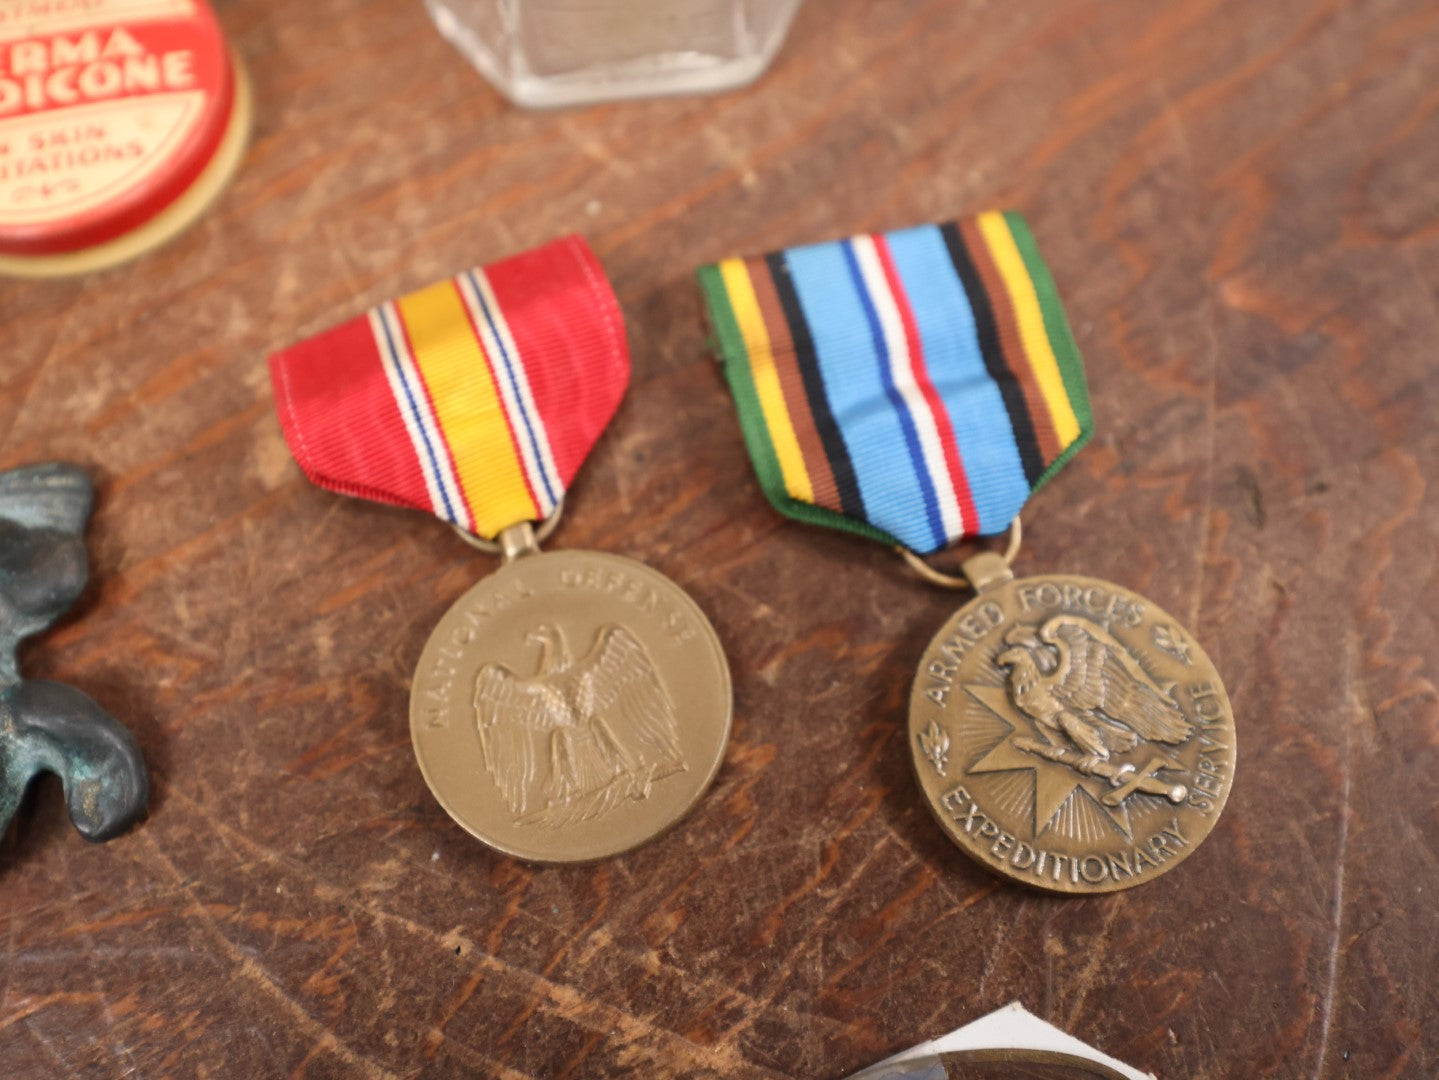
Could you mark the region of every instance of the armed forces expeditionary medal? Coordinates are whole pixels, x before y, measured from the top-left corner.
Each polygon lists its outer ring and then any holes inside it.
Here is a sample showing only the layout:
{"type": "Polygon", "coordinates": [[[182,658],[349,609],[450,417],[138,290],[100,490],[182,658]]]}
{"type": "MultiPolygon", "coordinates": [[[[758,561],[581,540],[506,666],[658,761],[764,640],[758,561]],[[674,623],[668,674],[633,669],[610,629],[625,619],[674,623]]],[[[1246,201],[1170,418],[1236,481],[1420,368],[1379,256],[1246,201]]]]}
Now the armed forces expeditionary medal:
{"type": "Polygon", "coordinates": [[[909,742],[919,784],[938,822],[960,848],[985,865],[1019,882],[1065,893],[1107,892],[1148,881],[1185,859],[1211,830],[1227,799],[1235,762],[1234,724],[1223,685],[1204,651],[1163,611],[1120,586],[1065,574],[1015,579],[1008,569],[1019,547],[1019,510],[1086,442],[1093,427],[1082,362],[1048,272],[1026,223],[1016,214],[986,213],[972,219],[725,261],[702,269],[699,276],[749,451],[765,493],[783,514],[895,545],[927,581],[976,591],[935,637],[922,659],[910,699],[909,742]],[[919,558],[966,538],[1005,532],[1012,534],[1008,554],[979,553],[964,563],[964,580],[941,574],[919,558]]]}
{"type": "Polygon", "coordinates": [[[280,422],[294,456],[312,482],[333,491],[436,513],[480,549],[500,555],[504,565],[465,594],[441,621],[424,648],[411,691],[410,730],[421,769],[438,802],[470,833],[501,852],[536,862],[592,861],[631,849],[676,822],[698,799],[717,773],[729,735],[732,697],[727,663],[712,625],[689,597],[660,573],[626,558],[591,552],[540,553],[539,546],[559,521],[565,489],[614,413],[629,381],[629,362],[621,311],[595,256],[581,239],[570,238],[453,278],[389,303],[271,357],[280,422]]]}

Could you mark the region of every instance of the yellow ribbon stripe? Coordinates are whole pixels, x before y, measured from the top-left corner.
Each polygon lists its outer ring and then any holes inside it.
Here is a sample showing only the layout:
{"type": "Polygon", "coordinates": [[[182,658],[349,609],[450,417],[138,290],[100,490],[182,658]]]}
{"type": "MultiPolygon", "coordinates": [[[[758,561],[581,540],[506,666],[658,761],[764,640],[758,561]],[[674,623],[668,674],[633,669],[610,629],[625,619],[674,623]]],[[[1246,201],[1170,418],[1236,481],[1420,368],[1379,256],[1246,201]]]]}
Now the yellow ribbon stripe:
{"type": "Polygon", "coordinates": [[[806,503],[814,502],[812,484],[784,397],[774,358],[772,344],[761,313],[747,267],[742,259],[728,259],[719,264],[734,314],[745,342],[757,394],[789,496],[806,503]]]}
{"type": "Polygon", "coordinates": [[[1023,347],[1031,362],[1061,447],[1067,447],[1080,436],[1080,424],[1069,399],[1045,325],[1039,300],[1024,262],[1003,215],[997,211],[978,215],[977,223],[1009,293],[1018,324],[1023,347]]]}
{"type": "Polygon", "coordinates": [[[454,281],[443,281],[396,301],[407,331],[415,362],[427,387],[439,427],[453,457],[458,482],[473,513],[476,533],[491,538],[512,522],[536,519],[540,515],[529,493],[505,412],[491,371],[454,281]],[[477,369],[487,372],[486,378],[474,378],[477,369]]]}

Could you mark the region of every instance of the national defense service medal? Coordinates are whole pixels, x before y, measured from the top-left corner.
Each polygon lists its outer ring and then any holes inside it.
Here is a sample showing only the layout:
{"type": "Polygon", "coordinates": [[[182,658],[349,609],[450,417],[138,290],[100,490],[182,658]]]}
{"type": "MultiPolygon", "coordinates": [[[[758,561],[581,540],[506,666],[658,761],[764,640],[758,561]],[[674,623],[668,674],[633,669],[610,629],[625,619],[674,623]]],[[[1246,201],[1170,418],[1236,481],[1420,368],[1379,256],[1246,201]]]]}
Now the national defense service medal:
{"type": "Polygon", "coordinates": [[[502,853],[535,862],[585,862],[624,852],[674,824],[698,799],[718,772],[730,731],[732,698],[728,668],[715,631],[691,599],[658,572],[618,556],[581,552],[541,553],[539,546],[560,522],[566,490],[614,415],[629,383],[630,365],[622,312],[596,255],[580,237],[572,236],[455,275],[389,301],[270,356],[281,431],[307,478],[330,491],[434,514],[477,548],[502,557],[503,566],[463,595],[431,634],[409,690],[412,741],[424,779],[441,805],[464,829],[502,853]]]}
{"type": "Polygon", "coordinates": [[[666,830],[686,814],[712,782],[723,759],[731,724],[732,694],[727,662],[716,633],[696,604],[672,581],[642,563],[606,553],[571,551],[540,553],[527,523],[501,535],[507,563],[468,591],[441,620],[424,648],[412,686],[410,712],[412,741],[423,775],[436,798],[456,822],[487,845],[516,858],[541,863],[589,862],[622,853],[666,830]]]}
{"type": "Polygon", "coordinates": [[[924,652],[911,695],[908,728],[914,770],[927,805],[949,837],[972,858],[1014,881],[1054,892],[1084,894],[1118,891],[1154,879],[1187,858],[1212,830],[1228,798],[1235,765],[1235,726],[1223,683],[1205,651],[1162,609],[1118,585],[1082,576],[1048,575],[1015,579],[1002,557],[986,552],[963,564],[977,594],[948,620],[924,652]]]}

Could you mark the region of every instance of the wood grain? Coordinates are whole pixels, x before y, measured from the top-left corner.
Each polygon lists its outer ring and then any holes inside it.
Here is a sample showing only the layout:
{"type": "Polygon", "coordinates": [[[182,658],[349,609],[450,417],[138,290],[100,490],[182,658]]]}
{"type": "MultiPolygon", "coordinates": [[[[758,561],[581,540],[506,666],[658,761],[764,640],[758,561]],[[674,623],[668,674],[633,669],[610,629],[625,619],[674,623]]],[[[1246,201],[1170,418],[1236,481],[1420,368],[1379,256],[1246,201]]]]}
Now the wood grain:
{"type": "Polygon", "coordinates": [[[237,183],[196,229],[138,264],[72,282],[0,284],[0,467],[62,457],[93,468],[101,498],[90,534],[96,582],[77,616],[26,652],[29,672],[75,683],[133,726],[155,772],[149,823],[109,847],[88,848],[69,830],[55,785],[44,785],[0,855],[0,1070],[8,1076],[835,1077],[1013,1001],[1163,1078],[1428,1077],[1439,1071],[1439,829],[1438,512],[1428,484],[1439,466],[1439,7],[1424,0],[1055,0],[1023,4],[814,0],[771,74],[742,93],[563,112],[514,111],[435,35],[418,0],[230,0],[220,11],[258,86],[258,133],[237,183]],[[692,268],[720,256],[1002,206],[1027,213],[1062,289],[1091,373],[1097,440],[1033,505],[1021,568],[1113,578],[1188,620],[1228,680],[1240,732],[1240,770],[1226,817],[1181,870],[1127,894],[1077,901],[1004,887],[950,847],[914,795],[902,727],[914,661],[955,600],[918,584],[879,546],[780,520],[753,482],[727,395],[706,350],[692,268]],[[738,692],[735,736],[717,786],[685,825],[635,854],[589,869],[533,869],[485,852],[455,827],[429,796],[407,746],[408,675],[429,629],[451,600],[493,565],[420,516],[341,499],[308,486],[288,458],[273,415],[264,356],[374,302],[575,229],[589,236],[612,275],[630,323],[635,372],[630,396],[575,488],[557,544],[643,558],[695,594],[728,646],[738,692]]]}

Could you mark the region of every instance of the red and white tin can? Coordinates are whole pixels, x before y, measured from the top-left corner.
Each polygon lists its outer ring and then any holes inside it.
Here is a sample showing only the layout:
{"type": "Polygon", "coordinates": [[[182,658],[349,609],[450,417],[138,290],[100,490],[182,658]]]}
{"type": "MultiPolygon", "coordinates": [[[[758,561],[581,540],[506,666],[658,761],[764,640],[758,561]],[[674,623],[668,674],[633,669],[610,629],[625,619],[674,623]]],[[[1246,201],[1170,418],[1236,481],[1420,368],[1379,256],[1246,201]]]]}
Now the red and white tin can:
{"type": "Polygon", "coordinates": [[[230,180],[243,154],[252,115],[248,85],[206,0],[0,0],[0,272],[22,276],[55,276],[99,269],[138,255],[164,242],[196,219],[230,180]]]}

